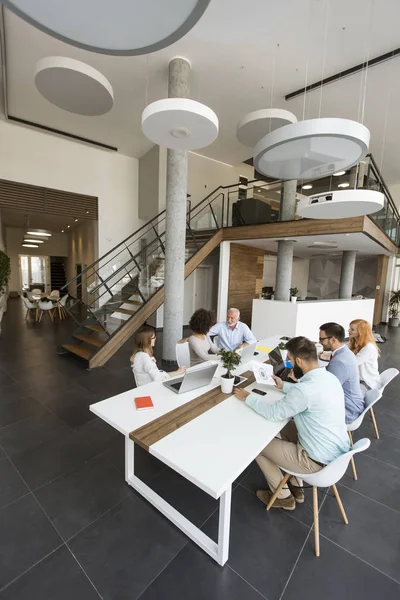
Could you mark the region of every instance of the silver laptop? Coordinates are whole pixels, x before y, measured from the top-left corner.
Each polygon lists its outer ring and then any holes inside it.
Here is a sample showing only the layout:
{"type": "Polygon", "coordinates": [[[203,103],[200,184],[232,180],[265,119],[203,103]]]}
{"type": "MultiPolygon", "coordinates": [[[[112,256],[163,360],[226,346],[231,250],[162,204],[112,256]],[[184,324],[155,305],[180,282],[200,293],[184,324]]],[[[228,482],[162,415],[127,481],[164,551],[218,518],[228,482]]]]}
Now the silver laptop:
{"type": "Polygon", "coordinates": [[[210,365],[203,368],[199,368],[193,371],[187,371],[183,377],[175,378],[172,380],[163,382],[163,385],[174,392],[180,394],[205,386],[209,385],[218,367],[219,362],[214,364],[210,365]]]}
{"type": "Polygon", "coordinates": [[[244,347],[243,348],[241,352],[241,363],[244,364],[252,360],[253,360],[254,354],[255,353],[258,342],[254,343],[244,347]]]}

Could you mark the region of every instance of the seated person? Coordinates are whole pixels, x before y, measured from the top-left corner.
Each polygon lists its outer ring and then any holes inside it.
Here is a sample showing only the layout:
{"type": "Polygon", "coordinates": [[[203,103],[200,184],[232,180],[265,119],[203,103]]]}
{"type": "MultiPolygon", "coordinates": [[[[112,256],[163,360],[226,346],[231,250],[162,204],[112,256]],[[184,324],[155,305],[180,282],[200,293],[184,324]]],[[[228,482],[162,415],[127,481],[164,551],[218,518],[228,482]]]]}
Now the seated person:
{"type": "Polygon", "coordinates": [[[189,322],[189,326],[193,333],[188,339],[190,355],[190,365],[192,366],[205,361],[214,360],[219,360],[222,358],[218,355],[219,349],[211,340],[209,336],[209,331],[215,320],[213,313],[205,309],[198,309],[193,314],[189,322]]]}
{"type": "MultiPolygon", "coordinates": [[[[295,337],[287,342],[288,358],[293,366],[294,375],[298,380],[298,384],[284,383],[279,377],[274,377],[278,389],[283,390],[285,396],[273,404],[267,404],[261,397],[236,387],[234,393],[237,398],[245,401],[248,406],[269,421],[277,421],[293,418],[281,431],[281,439],[275,438],[262,451],[256,460],[266,479],[270,490],[259,490],[256,495],[266,506],[283,478],[279,465],[295,472],[306,473],[318,472],[321,468],[349,450],[349,442],[345,420],[344,393],[339,381],[324,368],[319,368],[315,344],[304,337],[295,337]]],[[[283,487],[272,507],[294,510],[296,502],[304,503],[304,492],[300,489],[303,481],[292,478],[288,480],[288,488],[283,487]]]]}
{"type": "Polygon", "coordinates": [[[257,341],[250,329],[245,323],[240,322],[240,311],[236,308],[231,308],[228,310],[226,322],[217,323],[210,328],[209,335],[212,336],[218,335],[218,346],[227,350],[237,350],[245,346],[256,342],[257,341]]]}
{"type": "Polygon", "coordinates": [[[376,389],[381,387],[382,383],[378,368],[378,360],[380,353],[373,335],[371,326],[368,321],[361,319],[357,319],[350,322],[349,333],[349,348],[355,355],[358,366],[361,386],[366,391],[369,389],[376,389]]]}
{"type": "Polygon", "coordinates": [[[319,335],[319,342],[322,344],[324,351],[331,351],[332,355],[330,361],[327,365],[326,369],[338,378],[343,387],[346,415],[346,423],[352,423],[361,413],[364,409],[364,394],[360,387],[358,365],[355,357],[353,353],[345,343],[345,332],[343,327],[336,323],[329,322],[321,325],[319,335]]]}
{"type": "Polygon", "coordinates": [[[175,376],[184,374],[187,367],[182,367],[173,372],[167,373],[157,368],[156,360],[153,355],[153,349],[156,339],[155,331],[152,327],[145,325],[135,333],[135,344],[134,351],[130,359],[132,369],[135,379],[137,387],[156,381],[164,381],[175,376]]]}

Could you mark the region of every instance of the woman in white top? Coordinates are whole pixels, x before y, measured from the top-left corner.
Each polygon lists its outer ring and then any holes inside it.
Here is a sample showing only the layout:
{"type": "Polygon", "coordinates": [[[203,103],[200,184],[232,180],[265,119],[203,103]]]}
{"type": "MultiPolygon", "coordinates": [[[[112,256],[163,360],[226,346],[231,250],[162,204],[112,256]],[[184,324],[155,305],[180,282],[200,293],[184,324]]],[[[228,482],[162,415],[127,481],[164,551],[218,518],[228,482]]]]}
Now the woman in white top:
{"type": "Polygon", "coordinates": [[[144,326],[135,333],[135,348],[130,360],[137,387],[156,381],[163,381],[175,376],[183,374],[186,371],[186,367],[182,367],[175,371],[168,373],[158,369],[153,353],[153,349],[156,340],[156,336],[153,328],[149,326],[144,326]]]}
{"type": "Polygon", "coordinates": [[[188,338],[190,357],[190,365],[192,366],[205,361],[215,360],[216,362],[222,358],[218,355],[219,349],[211,340],[208,333],[211,328],[215,323],[215,319],[213,313],[205,309],[198,309],[193,314],[189,322],[189,325],[194,334],[188,338]],[[209,351],[213,352],[210,355],[209,351]]]}
{"type": "Polygon", "coordinates": [[[366,389],[376,389],[382,386],[382,383],[378,368],[378,360],[380,353],[373,335],[370,323],[362,319],[357,319],[350,322],[349,335],[349,347],[355,355],[357,360],[359,371],[360,381],[366,389]]]}

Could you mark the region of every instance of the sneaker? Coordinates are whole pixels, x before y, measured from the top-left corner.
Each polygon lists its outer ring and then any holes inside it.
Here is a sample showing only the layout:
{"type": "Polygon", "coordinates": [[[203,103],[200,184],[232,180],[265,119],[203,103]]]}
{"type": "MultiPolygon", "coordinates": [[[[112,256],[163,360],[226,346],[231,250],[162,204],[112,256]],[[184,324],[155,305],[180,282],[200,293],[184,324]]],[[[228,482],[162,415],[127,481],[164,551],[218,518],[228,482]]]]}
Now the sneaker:
{"type": "MultiPolygon", "coordinates": [[[[294,510],[296,505],[295,498],[291,495],[286,498],[276,498],[271,508],[281,508],[285,510],[294,510]]],[[[272,492],[268,490],[258,490],[256,493],[257,497],[267,506],[272,497],[272,492]]]]}
{"type": "Polygon", "coordinates": [[[289,489],[293,496],[296,502],[300,504],[304,503],[304,492],[302,488],[296,485],[293,485],[289,479],[288,484],[289,489]]]}

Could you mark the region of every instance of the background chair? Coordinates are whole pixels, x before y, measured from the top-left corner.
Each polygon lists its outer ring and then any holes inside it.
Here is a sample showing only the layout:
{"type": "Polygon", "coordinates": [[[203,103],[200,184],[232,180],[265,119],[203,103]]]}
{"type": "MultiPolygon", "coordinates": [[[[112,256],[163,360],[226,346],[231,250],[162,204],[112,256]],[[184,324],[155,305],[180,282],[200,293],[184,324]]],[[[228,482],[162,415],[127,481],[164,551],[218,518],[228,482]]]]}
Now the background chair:
{"type": "Polygon", "coordinates": [[[54,319],[54,315],[55,309],[53,304],[52,301],[48,300],[49,301],[39,301],[39,310],[40,312],[38,321],[41,322],[42,318],[44,312],[48,312],[52,322],[54,319]]]}
{"type": "Polygon", "coordinates": [[[57,306],[60,320],[67,318],[68,314],[65,308],[69,295],[67,292],[57,303],[57,306]]]}
{"type": "Polygon", "coordinates": [[[30,311],[34,311],[35,318],[36,316],[36,304],[32,302],[27,298],[26,297],[22,297],[23,302],[25,307],[27,310],[25,320],[27,320],[30,313],[30,311]]]}
{"type": "Polygon", "coordinates": [[[297,477],[313,487],[313,503],[314,523],[315,553],[318,558],[320,554],[319,537],[318,487],[327,488],[332,487],[336,499],[345,524],[348,525],[348,520],[336,486],[336,484],[343,476],[353,455],[359,452],[364,451],[370,446],[370,439],[364,438],[355,443],[350,451],[343,454],[316,473],[309,473],[305,474],[290,472],[280,466],[280,468],[287,473],[273,495],[266,509],[269,510],[280,492],[290,477],[297,477]]]}
{"type": "Polygon", "coordinates": [[[59,300],[60,296],[60,294],[59,290],[52,290],[49,296],[49,298],[53,300],[53,299],[58,300],[59,300]]]}
{"type": "MultiPolygon", "coordinates": [[[[373,406],[382,396],[382,391],[379,389],[371,389],[366,392],[365,397],[365,404],[366,408],[364,410],[356,420],[351,423],[347,425],[347,429],[351,445],[353,448],[353,443],[352,432],[357,430],[361,425],[363,421],[364,417],[368,411],[373,411],[373,406]]],[[[351,461],[354,479],[357,480],[357,474],[354,459],[352,456],[351,461]]],[[[373,418],[372,422],[376,427],[376,423],[373,418]]]]}
{"type": "Polygon", "coordinates": [[[379,389],[383,392],[386,387],[399,373],[398,369],[394,368],[388,368],[380,374],[382,385],[379,389]]]}
{"type": "Polygon", "coordinates": [[[185,339],[179,340],[176,344],[176,359],[179,367],[185,366],[190,368],[190,356],[189,345],[186,337],[185,339]]]}
{"type": "Polygon", "coordinates": [[[38,288],[35,288],[31,290],[31,293],[35,295],[40,295],[42,292],[42,290],[38,288]]]}

